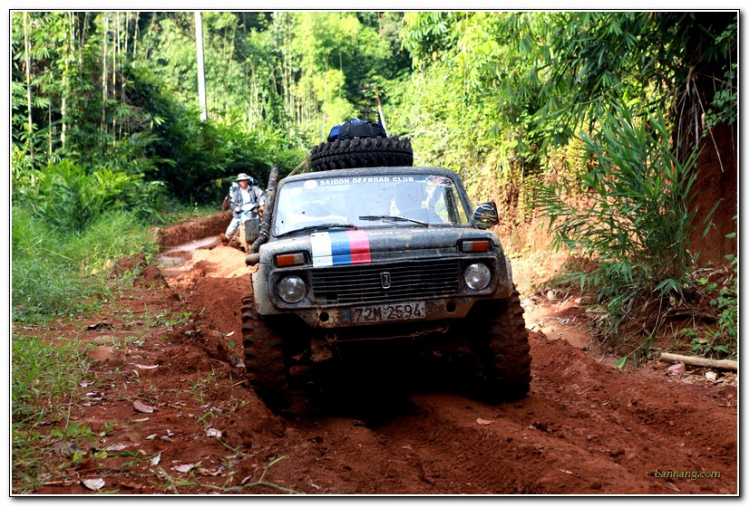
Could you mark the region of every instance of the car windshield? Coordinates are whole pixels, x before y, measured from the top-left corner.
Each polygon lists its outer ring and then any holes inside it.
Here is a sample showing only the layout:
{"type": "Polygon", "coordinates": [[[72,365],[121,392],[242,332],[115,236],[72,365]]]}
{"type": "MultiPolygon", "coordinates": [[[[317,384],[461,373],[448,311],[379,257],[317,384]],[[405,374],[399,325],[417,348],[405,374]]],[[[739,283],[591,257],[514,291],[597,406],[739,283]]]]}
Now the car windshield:
{"type": "Polygon", "coordinates": [[[455,183],[451,178],[442,175],[410,174],[318,178],[286,183],[279,189],[272,233],[277,237],[303,229],[312,230],[317,226],[325,228],[338,226],[348,228],[417,227],[431,227],[465,225],[469,224],[468,214],[455,183]]]}

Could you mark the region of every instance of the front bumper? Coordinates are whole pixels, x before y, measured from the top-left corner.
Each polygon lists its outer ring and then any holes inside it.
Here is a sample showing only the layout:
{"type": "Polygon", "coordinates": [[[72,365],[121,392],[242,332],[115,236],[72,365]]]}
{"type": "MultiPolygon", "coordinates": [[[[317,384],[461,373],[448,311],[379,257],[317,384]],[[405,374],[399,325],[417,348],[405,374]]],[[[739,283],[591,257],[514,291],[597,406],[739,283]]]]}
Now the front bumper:
{"type": "MultiPolygon", "coordinates": [[[[506,287],[499,287],[497,291],[490,296],[480,297],[475,296],[467,297],[460,296],[425,300],[425,313],[424,318],[404,320],[391,320],[376,322],[357,322],[352,319],[352,310],[363,305],[355,305],[335,307],[315,308],[303,308],[278,312],[285,314],[293,314],[299,317],[310,327],[327,329],[344,327],[375,326],[405,323],[416,325],[422,323],[450,319],[460,319],[466,317],[476,302],[489,299],[504,299],[510,297],[510,289],[506,287]]],[[[416,303],[412,299],[399,302],[386,303],[390,305],[416,303]]]]}

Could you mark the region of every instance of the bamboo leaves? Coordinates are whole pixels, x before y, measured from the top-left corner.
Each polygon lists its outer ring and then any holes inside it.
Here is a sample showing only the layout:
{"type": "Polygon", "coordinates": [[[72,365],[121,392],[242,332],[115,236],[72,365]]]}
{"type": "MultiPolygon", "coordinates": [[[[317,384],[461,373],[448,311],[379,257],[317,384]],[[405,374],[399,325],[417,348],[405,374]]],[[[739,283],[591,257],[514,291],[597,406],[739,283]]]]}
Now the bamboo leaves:
{"type": "Polygon", "coordinates": [[[690,248],[690,236],[694,229],[695,208],[692,204],[696,175],[697,149],[683,161],[679,160],[671,143],[666,119],[659,113],[632,114],[632,106],[621,102],[612,105],[612,109],[603,115],[598,129],[589,135],[583,134],[585,160],[594,160],[595,164],[572,180],[539,188],[537,203],[540,210],[548,216],[550,231],[555,234],[556,242],[595,260],[599,264],[593,273],[575,273],[583,288],[596,290],[598,301],[604,304],[611,318],[607,334],[616,332],[618,323],[638,299],[645,296],[664,297],[671,294],[681,298],[685,286],[690,284],[689,277],[694,261],[690,248]]]}

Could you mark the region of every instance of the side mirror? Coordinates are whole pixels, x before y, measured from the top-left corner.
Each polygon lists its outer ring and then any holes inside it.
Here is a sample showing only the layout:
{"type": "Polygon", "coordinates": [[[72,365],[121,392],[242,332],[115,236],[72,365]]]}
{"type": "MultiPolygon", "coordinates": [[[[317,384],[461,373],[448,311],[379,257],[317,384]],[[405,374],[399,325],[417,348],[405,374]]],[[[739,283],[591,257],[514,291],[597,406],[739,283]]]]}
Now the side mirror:
{"type": "Polygon", "coordinates": [[[488,229],[500,222],[496,205],[494,201],[490,201],[481,204],[474,210],[473,215],[474,225],[480,229],[488,229]]]}

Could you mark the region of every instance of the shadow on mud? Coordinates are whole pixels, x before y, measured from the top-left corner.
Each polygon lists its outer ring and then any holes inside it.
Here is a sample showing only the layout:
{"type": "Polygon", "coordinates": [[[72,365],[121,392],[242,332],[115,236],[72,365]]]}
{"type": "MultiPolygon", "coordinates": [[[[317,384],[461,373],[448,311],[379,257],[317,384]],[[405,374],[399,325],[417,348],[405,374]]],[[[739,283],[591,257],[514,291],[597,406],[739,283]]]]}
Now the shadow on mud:
{"type": "Polygon", "coordinates": [[[400,416],[420,415],[421,411],[411,400],[411,395],[429,392],[445,392],[465,394],[465,389],[457,379],[456,370],[449,360],[411,351],[406,353],[402,349],[398,351],[367,351],[342,360],[329,360],[292,371],[292,403],[286,414],[295,417],[315,417],[321,415],[347,417],[360,420],[370,427],[376,427],[400,416]]]}

